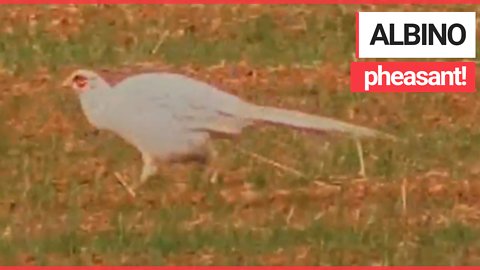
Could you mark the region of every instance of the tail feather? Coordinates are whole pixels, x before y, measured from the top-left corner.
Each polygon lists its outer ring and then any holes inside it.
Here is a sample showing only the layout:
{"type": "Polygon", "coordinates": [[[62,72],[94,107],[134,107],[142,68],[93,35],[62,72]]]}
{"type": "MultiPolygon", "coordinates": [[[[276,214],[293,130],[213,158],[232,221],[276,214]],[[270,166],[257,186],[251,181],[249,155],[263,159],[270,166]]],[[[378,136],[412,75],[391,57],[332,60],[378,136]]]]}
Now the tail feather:
{"type": "Polygon", "coordinates": [[[338,132],[350,134],[356,137],[374,137],[385,138],[393,140],[397,140],[395,136],[376,130],[351,124],[330,118],[312,115],[296,111],[281,109],[272,107],[256,106],[252,106],[248,113],[248,117],[253,120],[276,124],[289,126],[295,128],[315,131],[334,132],[338,132]]]}

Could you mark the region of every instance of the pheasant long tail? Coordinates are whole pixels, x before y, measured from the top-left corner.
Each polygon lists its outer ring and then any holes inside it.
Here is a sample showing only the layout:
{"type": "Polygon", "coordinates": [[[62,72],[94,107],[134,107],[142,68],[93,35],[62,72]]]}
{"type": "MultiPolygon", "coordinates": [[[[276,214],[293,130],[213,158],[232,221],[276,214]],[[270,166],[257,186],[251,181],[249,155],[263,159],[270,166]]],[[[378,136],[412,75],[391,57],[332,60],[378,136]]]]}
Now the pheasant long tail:
{"type": "Polygon", "coordinates": [[[384,138],[393,140],[397,140],[395,136],[376,130],[351,124],[330,118],[312,115],[296,111],[260,106],[253,106],[249,108],[247,117],[255,121],[259,121],[272,124],[283,125],[298,129],[325,132],[337,132],[349,134],[359,138],[362,137],[371,137],[384,138]]]}

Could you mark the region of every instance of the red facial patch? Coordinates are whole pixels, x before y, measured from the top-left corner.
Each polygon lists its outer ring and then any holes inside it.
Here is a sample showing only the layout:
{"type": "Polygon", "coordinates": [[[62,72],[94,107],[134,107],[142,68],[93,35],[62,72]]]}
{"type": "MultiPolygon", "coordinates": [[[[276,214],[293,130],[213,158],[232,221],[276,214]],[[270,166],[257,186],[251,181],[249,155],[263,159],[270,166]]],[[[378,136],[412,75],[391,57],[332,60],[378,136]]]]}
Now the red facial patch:
{"type": "Polygon", "coordinates": [[[76,75],[73,79],[73,82],[78,88],[83,89],[86,85],[87,87],[88,82],[86,77],[80,75],[76,75]]]}

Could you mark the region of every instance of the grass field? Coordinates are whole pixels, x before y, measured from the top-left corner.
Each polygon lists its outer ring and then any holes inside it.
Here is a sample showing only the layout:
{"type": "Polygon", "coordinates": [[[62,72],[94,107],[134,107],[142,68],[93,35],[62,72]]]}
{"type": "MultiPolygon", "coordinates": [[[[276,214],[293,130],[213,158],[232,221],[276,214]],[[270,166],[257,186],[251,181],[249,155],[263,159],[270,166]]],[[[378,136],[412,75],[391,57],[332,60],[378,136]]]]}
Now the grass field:
{"type": "Polygon", "coordinates": [[[349,63],[355,60],[355,10],[378,10],[480,11],[480,6],[197,6],[4,6],[0,10],[0,136],[0,264],[131,265],[146,264],[165,265],[350,265],[479,265],[480,260],[480,97],[476,94],[351,94],[349,88],[349,63]],[[217,166],[221,172],[218,182],[211,183],[198,165],[178,166],[153,178],[141,189],[138,200],[131,200],[112,174],[117,171],[131,178],[138,176],[141,164],[139,153],[116,136],[103,132],[94,137],[74,94],[58,86],[73,68],[96,69],[112,82],[143,70],[175,71],[204,80],[255,103],[301,110],[387,131],[405,140],[397,143],[373,140],[363,141],[367,171],[367,179],[358,176],[358,161],[354,142],[345,137],[305,134],[281,128],[265,127],[249,130],[235,144],[303,172],[308,177],[302,178],[282,171],[236,151],[231,142],[218,141],[220,156],[217,166]],[[324,184],[333,180],[341,185],[324,184]]]}

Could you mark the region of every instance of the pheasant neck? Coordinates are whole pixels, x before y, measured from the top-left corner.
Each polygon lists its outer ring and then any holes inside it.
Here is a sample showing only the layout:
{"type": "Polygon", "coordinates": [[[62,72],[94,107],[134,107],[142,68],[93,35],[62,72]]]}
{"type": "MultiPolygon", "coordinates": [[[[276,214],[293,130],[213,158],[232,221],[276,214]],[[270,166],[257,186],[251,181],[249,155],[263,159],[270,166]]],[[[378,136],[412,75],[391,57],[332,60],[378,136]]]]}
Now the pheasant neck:
{"type": "Polygon", "coordinates": [[[108,99],[107,95],[110,91],[111,87],[109,86],[103,88],[92,90],[94,91],[88,91],[80,95],[80,101],[82,109],[89,122],[94,126],[98,128],[103,128],[102,119],[104,105],[108,99]]]}

